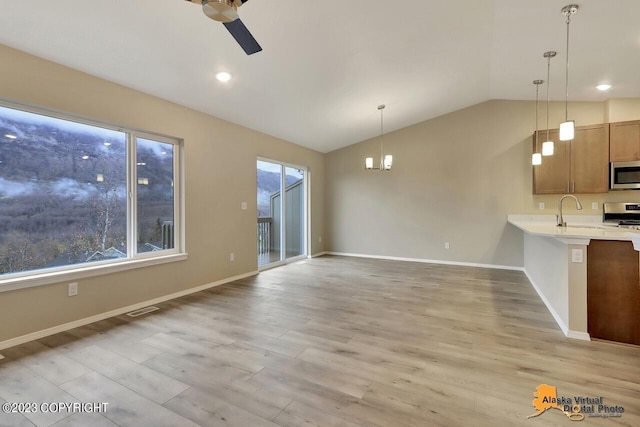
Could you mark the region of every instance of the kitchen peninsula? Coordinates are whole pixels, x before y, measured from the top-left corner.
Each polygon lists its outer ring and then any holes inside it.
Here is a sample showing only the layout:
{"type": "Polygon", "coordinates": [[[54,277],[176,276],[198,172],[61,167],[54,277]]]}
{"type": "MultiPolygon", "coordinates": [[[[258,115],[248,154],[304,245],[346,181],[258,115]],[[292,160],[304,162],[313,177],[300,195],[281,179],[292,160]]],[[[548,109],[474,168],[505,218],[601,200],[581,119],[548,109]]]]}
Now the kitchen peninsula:
{"type": "MultiPolygon", "coordinates": [[[[627,277],[633,273],[637,279],[639,264],[637,260],[640,249],[640,231],[621,228],[604,224],[599,216],[566,216],[568,227],[557,227],[555,215],[508,215],[507,221],[524,232],[524,272],[566,336],[589,341],[598,321],[591,318],[598,313],[595,298],[588,306],[588,292],[593,292],[596,286],[593,278],[588,291],[587,280],[588,274],[595,276],[593,270],[597,264],[594,259],[593,265],[589,267],[587,253],[591,241],[597,241],[600,246],[605,245],[604,254],[608,250],[606,245],[622,246],[630,259],[636,258],[635,265],[621,272],[627,277]]],[[[636,332],[630,332],[632,339],[606,338],[617,341],[631,342],[638,337],[636,332]]],[[[638,313],[636,306],[640,306],[640,299],[635,304],[632,315],[637,317],[638,313]]],[[[630,286],[632,292],[638,292],[638,282],[634,286],[630,286]]],[[[617,291],[611,288],[611,293],[617,291]]]]}

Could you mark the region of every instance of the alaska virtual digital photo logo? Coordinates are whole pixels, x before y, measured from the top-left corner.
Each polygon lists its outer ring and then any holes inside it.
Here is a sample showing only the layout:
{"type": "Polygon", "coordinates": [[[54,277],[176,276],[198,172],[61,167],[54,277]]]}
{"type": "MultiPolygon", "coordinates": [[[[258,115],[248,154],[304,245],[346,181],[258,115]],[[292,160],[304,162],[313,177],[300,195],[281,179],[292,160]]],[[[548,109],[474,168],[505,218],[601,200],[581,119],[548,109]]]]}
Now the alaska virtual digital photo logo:
{"type": "Polygon", "coordinates": [[[588,417],[600,417],[604,418],[617,417],[621,417],[624,412],[624,407],[617,405],[608,405],[604,403],[604,397],[598,397],[578,396],[568,397],[562,396],[558,397],[556,387],[545,384],[540,384],[532,395],[535,397],[532,403],[537,412],[526,418],[531,418],[539,416],[550,409],[558,410],[563,413],[572,421],[581,421],[588,417]]]}

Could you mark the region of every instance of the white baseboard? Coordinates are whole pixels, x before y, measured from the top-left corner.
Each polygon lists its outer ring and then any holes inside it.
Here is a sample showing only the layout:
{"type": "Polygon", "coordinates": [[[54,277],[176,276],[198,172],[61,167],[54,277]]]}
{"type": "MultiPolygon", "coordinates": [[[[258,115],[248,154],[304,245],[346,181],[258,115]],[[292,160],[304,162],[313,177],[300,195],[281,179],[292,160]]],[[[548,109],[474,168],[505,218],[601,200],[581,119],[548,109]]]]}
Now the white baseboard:
{"type": "Polygon", "coordinates": [[[311,255],[310,258],[315,258],[323,256],[329,254],[327,251],[324,251],[314,254],[311,255]]]}
{"type": "Polygon", "coordinates": [[[138,303],[96,315],[46,329],[0,342],[0,350],[19,345],[42,338],[62,332],[92,323],[120,315],[152,305],[157,304],[208,289],[238,280],[257,275],[259,271],[250,272],[192,288],[138,303]]]}
{"type": "Polygon", "coordinates": [[[367,255],[368,254],[347,253],[327,251],[322,254],[329,255],[353,257],[377,259],[411,262],[460,266],[484,268],[518,271],[524,271],[523,267],[490,264],[472,263],[452,261],[438,260],[418,258],[397,257],[391,256],[367,255]]]}
{"type": "Polygon", "coordinates": [[[590,336],[588,333],[575,331],[570,330],[549,302],[533,279],[526,270],[523,270],[525,274],[532,286],[535,290],[562,331],[566,337],[586,341],[590,341],[590,336]]]}
{"type": "Polygon", "coordinates": [[[567,334],[565,335],[569,338],[576,339],[586,341],[591,341],[590,336],[588,333],[569,330],[567,334]]]}

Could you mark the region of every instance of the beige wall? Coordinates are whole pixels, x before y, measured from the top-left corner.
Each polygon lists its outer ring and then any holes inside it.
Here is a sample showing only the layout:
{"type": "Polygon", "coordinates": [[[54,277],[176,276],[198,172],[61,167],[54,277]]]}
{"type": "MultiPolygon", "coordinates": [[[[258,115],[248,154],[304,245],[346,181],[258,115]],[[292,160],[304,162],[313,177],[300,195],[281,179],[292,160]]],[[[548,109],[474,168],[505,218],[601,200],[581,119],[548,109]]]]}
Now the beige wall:
{"type": "Polygon", "coordinates": [[[618,122],[636,120],[640,119],[640,99],[636,98],[625,98],[621,99],[612,99],[605,102],[605,122],[618,122]]]}
{"type": "Polygon", "coordinates": [[[66,282],[22,290],[0,293],[0,342],[15,337],[116,309],[154,298],[257,270],[256,237],[256,160],[257,156],[308,166],[312,175],[311,204],[312,254],[324,251],[318,239],[324,232],[324,158],[322,154],[165,101],[23,53],[0,45],[0,62],[2,66],[0,77],[0,97],[133,127],[183,138],[185,147],[186,237],[188,260],[93,278],[79,281],[79,296],[71,298],[66,296],[66,282]],[[248,202],[249,209],[243,212],[240,207],[242,201],[248,202]],[[229,252],[235,252],[236,262],[229,262],[229,252]]]}
{"type": "MultiPolygon", "coordinates": [[[[532,196],[531,136],[534,128],[535,102],[494,100],[486,102],[384,135],[385,153],[394,155],[394,167],[390,172],[364,171],[364,158],[372,155],[379,162],[379,137],[329,153],[326,157],[326,228],[329,232],[327,250],[338,252],[512,266],[523,266],[523,233],[507,224],[506,217],[508,213],[556,214],[558,196],[532,196]],[[546,210],[538,210],[539,202],[544,202],[546,210]],[[450,249],[444,249],[445,242],[450,242],[450,249]]],[[[578,126],[604,122],[605,102],[570,103],[569,111],[578,126]]],[[[606,194],[579,196],[586,206],[581,214],[600,215],[601,211],[591,210],[591,202],[638,200],[640,192],[625,191],[606,194]]],[[[552,103],[550,114],[550,127],[556,128],[564,118],[564,103],[552,103]]],[[[540,128],[545,128],[545,105],[540,104],[540,128]]],[[[393,119],[393,105],[390,105],[384,119],[390,124],[393,119]]],[[[566,213],[577,213],[568,203],[566,213]]]]}

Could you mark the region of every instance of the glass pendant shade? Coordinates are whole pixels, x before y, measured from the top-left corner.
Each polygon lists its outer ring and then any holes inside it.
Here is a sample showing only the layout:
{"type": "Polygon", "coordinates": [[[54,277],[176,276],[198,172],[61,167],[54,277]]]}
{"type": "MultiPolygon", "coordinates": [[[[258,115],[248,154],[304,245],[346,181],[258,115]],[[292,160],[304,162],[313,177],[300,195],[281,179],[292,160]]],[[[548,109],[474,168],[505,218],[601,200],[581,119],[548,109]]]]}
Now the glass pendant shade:
{"type": "Polygon", "coordinates": [[[542,156],[550,156],[554,154],[554,142],[552,141],[544,141],[542,145],[542,156]]]}
{"type": "Polygon", "coordinates": [[[365,169],[373,169],[373,158],[371,157],[367,157],[365,160],[365,169]]]}
{"type": "Polygon", "coordinates": [[[532,165],[536,166],[542,164],[542,157],[541,153],[533,153],[532,158],[532,165]]]}
{"type": "Polygon", "coordinates": [[[575,121],[571,120],[572,121],[566,121],[560,124],[559,133],[559,139],[562,141],[566,141],[573,140],[575,136],[575,121]]]}
{"type": "Polygon", "coordinates": [[[392,155],[385,155],[384,157],[383,168],[386,170],[390,170],[392,166],[393,160],[393,159],[392,155]]]}

